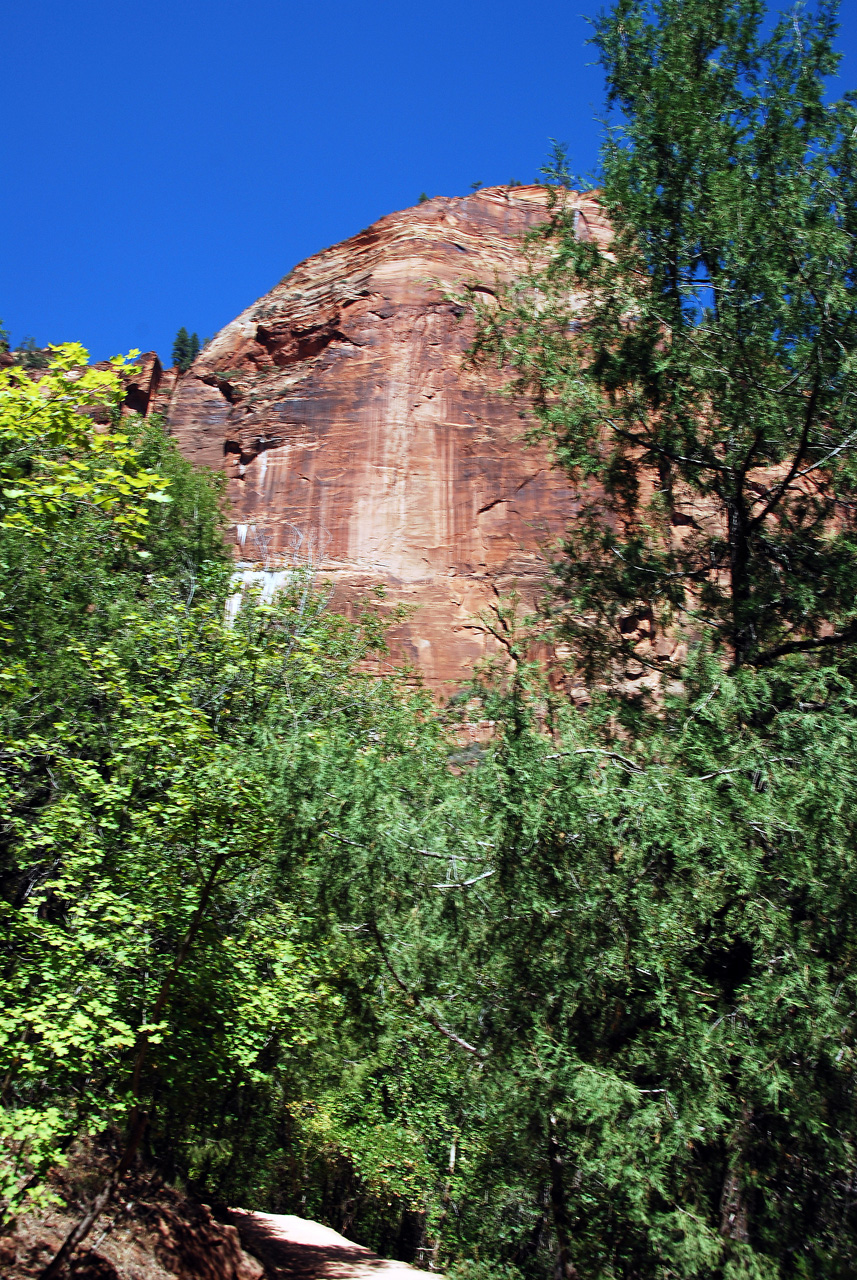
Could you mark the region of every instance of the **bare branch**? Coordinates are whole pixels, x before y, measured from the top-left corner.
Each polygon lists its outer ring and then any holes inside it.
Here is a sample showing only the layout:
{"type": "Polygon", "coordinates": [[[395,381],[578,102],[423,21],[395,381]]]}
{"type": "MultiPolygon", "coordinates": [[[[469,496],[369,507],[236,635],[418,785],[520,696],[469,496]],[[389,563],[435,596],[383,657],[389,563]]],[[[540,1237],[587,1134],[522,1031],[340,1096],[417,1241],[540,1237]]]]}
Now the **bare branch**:
{"type": "Polygon", "coordinates": [[[814,420],[820,385],[820,374],[817,373],[808,399],[800,442],[791,466],[787,474],[773,492],[760,512],[753,516],[749,523],[751,529],[757,527],[776,506],[793,481],[798,477],[800,465],[807,449],[810,431],[814,420]]]}
{"type": "Polygon", "coordinates": [[[572,755],[597,754],[605,756],[621,764],[630,771],[636,773],[643,773],[646,769],[618,753],[604,748],[587,748],[585,749],[576,749],[571,752],[560,752],[551,754],[543,758],[550,760],[572,755]]]}
{"type": "Polygon", "coordinates": [[[768,665],[777,658],[788,654],[800,652],[808,652],[827,647],[848,643],[857,639],[857,621],[843,631],[829,636],[786,642],[761,654],[752,661],[756,667],[768,665]]]}
{"type": "Polygon", "coordinates": [[[433,884],[430,886],[439,889],[461,888],[466,887],[495,874],[495,869],[489,869],[479,875],[464,881],[451,881],[433,884]]]}

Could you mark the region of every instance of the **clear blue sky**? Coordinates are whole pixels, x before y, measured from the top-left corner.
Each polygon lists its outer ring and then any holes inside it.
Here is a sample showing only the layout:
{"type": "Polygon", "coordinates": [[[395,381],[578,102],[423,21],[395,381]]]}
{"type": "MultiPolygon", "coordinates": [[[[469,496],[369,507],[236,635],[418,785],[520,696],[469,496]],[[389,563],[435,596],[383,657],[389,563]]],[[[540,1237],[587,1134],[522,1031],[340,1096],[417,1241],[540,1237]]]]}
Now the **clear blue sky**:
{"type": "MultiPolygon", "coordinates": [[[[590,29],[581,14],[600,8],[600,1],[435,0],[419,5],[400,0],[310,3],[306,0],[152,0],[134,5],[117,0],[43,0],[6,6],[0,40],[0,313],[15,342],[30,334],[39,342],[81,340],[97,359],[135,346],[168,355],[180,324],[205,336],[214,333],[306,256],[354,233],[384,214],[415,203],[420,193],[465,195],[473,182],[531,181],[546,158],[551,136],[568,142],[574,167],[586,172],[596,163],[602,102],[601,78],[585,42],[590,29]]],[[[842,5],[842,88],[857,86],[857,0],[842,5]]]]}

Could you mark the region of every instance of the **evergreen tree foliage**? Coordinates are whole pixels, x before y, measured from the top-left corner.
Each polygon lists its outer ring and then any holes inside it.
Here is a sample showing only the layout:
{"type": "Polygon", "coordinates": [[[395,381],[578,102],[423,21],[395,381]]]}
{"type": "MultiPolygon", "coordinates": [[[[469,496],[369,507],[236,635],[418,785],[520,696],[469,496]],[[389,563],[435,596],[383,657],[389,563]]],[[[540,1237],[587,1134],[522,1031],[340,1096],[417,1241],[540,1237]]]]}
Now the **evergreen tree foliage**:
{"type": "Polygon", "coordinates": [[[14,352],[16,363],[26,369],[46,369],[49,364],[49,357],[46,351],[38,347],[35,340],[32,336],[24,337],[14,352]]]}
{"type": "MultiPolygon", "coordinates": [[[[484,709],[503,726],[499,747],[472,777],[476,795],[492,818],[481,862],[471,858],[459,889],[455,942],[446,946],[461,962],[445,979],[456,1030],[481,1056],[455,1196],[468,1245],[535,1275],[550,1270],[552,1254],[567,1277],[847,1275],[857,1228],[848,1190],[855,1172],[854,1007],[855,996],[854,785],[857,738],[853,685],[834,673],[798,665],[783,674],[726,673],[702,653],[685,673],[686,689],[638,731],[634,744],[618,741],[561,705],[553,711],[551,739],[540,728],[536,689],[516,688],[484,709]]],[[[410,977],[412,928],[393,955],[410,977]]]]}
{"type": "Polygon", "coordinates": [[[173,365],[178,367],[181,372],[187,371],[201,350],[199,338],[197,333],[189,334],[183,325],[178,331],[173,346],[172,355],[173,365]]]}
{"type": "Polygon", "coordinates": [[[841,648],[857,638],[855,534],[855,201],[857,98],[826,102],[826,83],[835,70],[836,5],[825,1],[783,16],[768,32],[760,0],[621,0],[595,24],[595,41],[606,76],[609,103],[620,112],[604,146],[599,199],[614,233],[608,254],[578,236],[574,197],[554,187],[551,222],[532,242],[532,271],[482,336],[510,362],[535,407],[536,431],[554,441],[558,458],[583,484],[583,508],[560,568],[569,632],[595,672],[611,659],[659,667],[657,656],[640,651],[635,623],[643,619],[706,633],[736,664],[767,665],[787,653],[841,648]]]}
{"type": "MultiPolygon", "coordinates": [[[[827,104],[824,81],[834,70],[835,6],[795,11],[768,29],[764,6],[753,1],[620,0],[595,23],[595,40],[621,122],[607,136],[599,198],[614,230],[608,253],[582,237],[562,161],[555,167],[549,223],[530,238],[530,272],[482,321],[477,350],[505,361],[534,405],[535,435],[547,437],[584,494],[580,515],[556,563],[559,592],[539,626],[570,641],[593,703],[583,717],[527,672],[526,644],[500,616],[512,672],[506,688],[483,693],[482,713],[498,723],[497,742],[470,780],[496,825],[451,894],[461,903],[447,955],[456,1029],[481,1064],[454,1197],[467,1248],[528,1273],[589,1277],[847,1276],[857,1243],[849,1190],[856,1171],[852,1041],[855,928],[851,858],[855,815],[854,594],[854,99],[827,104]],[[689,647],[690,659],[663,660],[652,640],[669,633],[689,647]]],[[[416,985],[411,929],[393,957],[416,985]]]]}

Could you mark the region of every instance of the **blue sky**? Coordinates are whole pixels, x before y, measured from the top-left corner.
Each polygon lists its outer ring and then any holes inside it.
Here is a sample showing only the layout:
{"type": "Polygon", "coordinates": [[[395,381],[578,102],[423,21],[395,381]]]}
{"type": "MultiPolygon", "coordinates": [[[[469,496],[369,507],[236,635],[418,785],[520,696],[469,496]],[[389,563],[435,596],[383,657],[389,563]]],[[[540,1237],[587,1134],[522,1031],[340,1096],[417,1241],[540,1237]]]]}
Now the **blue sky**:
{"type": "MultiPolygon", "coordinates": [[[[212,335],[306,256],[361,229],[387,212],[414,204],[420,194],[465,195],[473,182],[533,181],[553,136],[568,142],[574,167],[584,172],[596,164],[602,92],[584,18],[599,2],[436,0],[426,6],[391,0],[313,4],[303,0],[172,0],[133,5],[116,0],[43,0],[6,7],[0,51],[0,182],[0,313],[15,342],[30,334],[40,343],[78,339],[99,359],[135,346],[168,355],[178,326],[212,335]]],[[[842,87],[857,86],[857,0],[845,0],[842,11],[842,87]]]]}

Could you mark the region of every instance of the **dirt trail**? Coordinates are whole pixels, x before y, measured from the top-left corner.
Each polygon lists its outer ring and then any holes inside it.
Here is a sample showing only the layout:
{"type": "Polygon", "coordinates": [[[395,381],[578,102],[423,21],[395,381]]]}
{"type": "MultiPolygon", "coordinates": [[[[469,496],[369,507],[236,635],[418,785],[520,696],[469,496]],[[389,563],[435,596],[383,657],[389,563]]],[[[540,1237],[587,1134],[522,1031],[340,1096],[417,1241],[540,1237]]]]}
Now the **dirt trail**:
{"type": "Polygon", "coordinates": [[[315,1222],[290,1215],[277,1215],[235,1210],[230,1215],[230,1220],[238,1230],[244,1245],[264,1263],[272,1280],[397,1280],[406,1280],[419,1274],[416,1269],[403,1262],[383,1259],[334,1231],[315,1222]]]}

